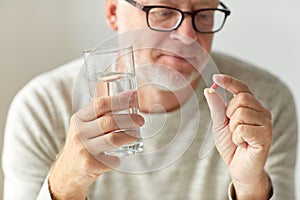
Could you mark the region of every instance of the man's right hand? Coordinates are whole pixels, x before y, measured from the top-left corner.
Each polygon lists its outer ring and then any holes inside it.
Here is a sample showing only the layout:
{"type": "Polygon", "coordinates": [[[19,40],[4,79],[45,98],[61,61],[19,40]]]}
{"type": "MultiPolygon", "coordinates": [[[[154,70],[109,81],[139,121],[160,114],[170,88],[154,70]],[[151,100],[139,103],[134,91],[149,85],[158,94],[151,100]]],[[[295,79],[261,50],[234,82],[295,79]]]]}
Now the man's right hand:
{"type": "Polygon", "coordinates": [[[144,120],[142,116],[137,114],[112,114],[116,111],[125,110],[136,105],[136,92],[130,91],[117,96],[97,98],[74,114],[71,118],[70,126],[65,143],[52,168],[49,177],[49,185],[50,191],[54,199],[85,199],[87,195],[87,191],[90,185],[104,172],[112,170],[120,165],[120,160],[118,156],[105,155],[104,152],[125,144],[133,142],[137,140],[139,133],[134,130],[144,124],[144,120]],[[121,129],[129,131],[123,131],[113,132],[121,129]]]}

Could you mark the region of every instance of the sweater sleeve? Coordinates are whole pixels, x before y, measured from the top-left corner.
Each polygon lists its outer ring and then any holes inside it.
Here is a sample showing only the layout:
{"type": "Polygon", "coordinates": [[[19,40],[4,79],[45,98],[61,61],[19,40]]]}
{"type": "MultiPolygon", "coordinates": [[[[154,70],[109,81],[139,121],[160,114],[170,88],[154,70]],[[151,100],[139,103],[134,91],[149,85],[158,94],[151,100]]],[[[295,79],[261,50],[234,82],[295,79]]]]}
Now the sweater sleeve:
{"type": "Polygon", "coordinates": [[[273,184],[273,199],[295,199],[295,173],[296,157],[298,136],[298,132],[296,110],[293,97],[289,89],[281,83],[277,82],[271,89],[273,93],[273,98],[271,97],[268,101],[272,102],[269,108],[272,112],[273,132],[273,142],[270,151],[268,159],[266,165],[266,171],[268,172],[273,184]]]}
{"type": "Polygon", "coordinates": [[[17,199],[36,199],[39,193],[43,198],[49,195],[46,184],[42,187],[51,166],[60,150],[65,137],[66,127],[62,122],[67,121],[69,117],[65,114],[68,109],[62,102],[63,96],[57,94],[57,91],[64,91],[58,83],[52,83],[44,77],[39,77],[32,81],[20,91],[13,101],[10,107],[7,119],[4,138],[3,151],[4,192],[4,200],[17,199]]]}

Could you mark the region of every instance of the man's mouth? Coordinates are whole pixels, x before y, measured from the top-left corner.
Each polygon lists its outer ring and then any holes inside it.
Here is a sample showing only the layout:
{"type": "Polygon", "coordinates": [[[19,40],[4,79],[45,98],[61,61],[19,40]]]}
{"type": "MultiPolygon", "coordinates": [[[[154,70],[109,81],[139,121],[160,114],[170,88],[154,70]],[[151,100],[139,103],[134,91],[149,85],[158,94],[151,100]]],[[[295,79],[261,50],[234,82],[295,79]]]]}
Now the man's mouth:
{"type": "Polygon", "coordinates": [[[182,62],[187,62],[191,59],[193,58],[189,57],[186,57],[176,54],[162,54],[160,57],[166,58],[171,60],[171,59],[175,61],[182,62]]]}
{"type": "Polygon", "coordinates": [[[163,53],[158,56],[158,63],[168,66],[174,69],[183,74],[188,73],[188,74],[195,70],[194,63],[195,65],[195,57],[189,56],[183,56],[179,54],[169,53],[163,53]]]}

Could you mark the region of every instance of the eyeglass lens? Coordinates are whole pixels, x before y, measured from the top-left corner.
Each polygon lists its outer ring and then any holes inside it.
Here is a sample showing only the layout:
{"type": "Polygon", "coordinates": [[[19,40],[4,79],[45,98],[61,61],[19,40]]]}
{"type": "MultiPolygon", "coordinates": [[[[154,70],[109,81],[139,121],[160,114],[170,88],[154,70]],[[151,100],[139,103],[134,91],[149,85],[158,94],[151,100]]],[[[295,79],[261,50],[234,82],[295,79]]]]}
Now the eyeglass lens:
{"type": "MultiPolygon", "coordinates": [[[[164,31],[173,30],[177,28],[183,19],[182,13],[179,11],[174,9],[168,8],[152,8],[148,13],[148,23],[151,28],[164,31]]],[[[201,32],[213,32],[218,30],[223,27],[222,26],[225,18],[225,13],[221,11],[217,10],[206,10],[202,11],[199,11],[194,17],[193,22],[195,26],[196,29],[201,32]]]]}

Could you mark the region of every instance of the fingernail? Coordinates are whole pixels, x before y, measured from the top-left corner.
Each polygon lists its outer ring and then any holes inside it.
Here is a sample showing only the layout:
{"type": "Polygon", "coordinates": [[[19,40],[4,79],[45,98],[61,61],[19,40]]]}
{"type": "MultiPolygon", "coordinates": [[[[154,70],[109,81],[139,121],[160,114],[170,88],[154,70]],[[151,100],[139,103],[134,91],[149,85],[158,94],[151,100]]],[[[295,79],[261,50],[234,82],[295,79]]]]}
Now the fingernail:
{"type": "Polygon", "coordinates": [[[144,118],[141,116],[137,118],[137,123],[139,126],[143,126],[145,122],[144,118]]]}
{"type": "Polygon", "coordinates": [[[131,119],[133,123],[139,126],[143,126],[145,122],[145,121],[142,115],[138,114],[133,114],[135,115],[131,115],[131,119]]]}
{"type": "Polygon", "coordinates": [[[219,83],[221,83],[223,80],[223,75],[221,74],[214,74],[212,78],[214,82],[219,83]]]}
{"type": "Polygon", "coordinates": [[[204,96],[206,97],[207,94],[209,94],[209,90],[208,92],[209,88],[205,88],[204,91],[204,96]]]}
{"type": "Polygon", "coordinates": [[[215,91],[216,90],[212,88],[208,88],[208,92],[209,94],[213,94],[215,91]]]}

